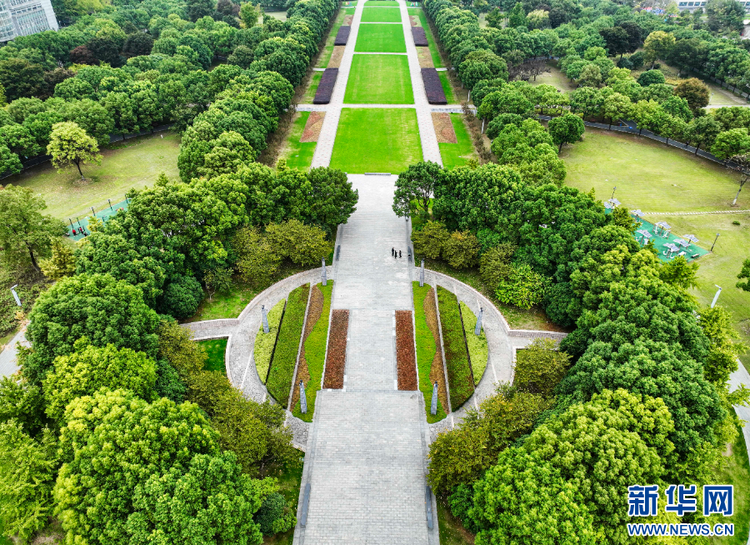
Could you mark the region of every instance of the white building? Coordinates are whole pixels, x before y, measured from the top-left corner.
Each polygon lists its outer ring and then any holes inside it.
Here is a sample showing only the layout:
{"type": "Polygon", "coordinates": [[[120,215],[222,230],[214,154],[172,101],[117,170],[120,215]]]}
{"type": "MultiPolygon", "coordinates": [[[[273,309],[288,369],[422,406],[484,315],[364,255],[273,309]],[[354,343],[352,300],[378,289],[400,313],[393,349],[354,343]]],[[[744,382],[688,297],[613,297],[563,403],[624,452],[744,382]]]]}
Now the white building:
{"type": "Polygon", "coordinates": [[[7,42],[19,36],[24,36],[48,30],[58,30],[59,26],[50,0],[0,0],[0,42],[7,42]]]}
{"type": "MultiPolygon", "coordinates": [[[[706,4],[707,4],[706,0],[697,0],[693,1],[689,0],[679,0],[677,3],[679,11],[687,10],[691,12],[699,8],[705,8],[706,4]]],[[[746,12],[750,12],[750,1],[746,0],[739,0],[739,3],[744,7],[746,12]]]]}

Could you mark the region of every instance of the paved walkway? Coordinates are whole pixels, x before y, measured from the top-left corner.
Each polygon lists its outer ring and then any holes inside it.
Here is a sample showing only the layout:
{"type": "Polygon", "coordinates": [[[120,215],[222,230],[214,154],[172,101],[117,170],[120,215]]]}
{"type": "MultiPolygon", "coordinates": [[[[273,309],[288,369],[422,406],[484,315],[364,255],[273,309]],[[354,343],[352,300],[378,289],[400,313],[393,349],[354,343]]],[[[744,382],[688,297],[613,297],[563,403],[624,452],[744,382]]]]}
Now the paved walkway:
{"type": "Polygon", "coordinates": [[[415,102],[414,105],[352,104],[344,104],[344,98],[360,25],[369,23],[362,23],[361,19],[366,2],[358,2],[352,20],[350,33],[339,68],[339,72],[329,105],[297,105],[297,111],[326,111],[311,165],[313,167],[329,166],[331,159],[342,108],[415,108],[424,159],[443,165],[431,115],[433,110],[427,100],[416,48],[414,44],[406,3],[402,0],[398,0],[402,19],[401,23],[371,23],[375,24],[401,24],[403,27],[407,53],[386,53],[372,52],[355,54],[379,54],[407,55],[415,102]]]}
{"type": "MultiPolygon", "coordinates": [[[[397,392],[394,329],[394,310],[412,309],[410,271],[413,265],[407,256],[409,223],[396,217],[391,208],[396,176],[349,175],[349,179],[359,192],[358,209],[339,233],[340,255],[337,264],[333,308],[350,310],[344,390],[323,390],[318,394],[314,419],[308,442],[300,496],[300,509],[304,506],[306,485],[310,485],[308,517],[306,521],[301,520],[295,531],[295,544],[305,545],[332,544],[362,545],[369,544],[433,545],[439,544],[436,519],[432,530],[428,529],[426,495],[426,458],[429,438],[422,395],[419,391],[397,392]],[[391,247],[402,251],[402,259],[391,257],[391,247]]],[[[435,513],[434,497],[430,496],[430,513],[435,513]]]]}

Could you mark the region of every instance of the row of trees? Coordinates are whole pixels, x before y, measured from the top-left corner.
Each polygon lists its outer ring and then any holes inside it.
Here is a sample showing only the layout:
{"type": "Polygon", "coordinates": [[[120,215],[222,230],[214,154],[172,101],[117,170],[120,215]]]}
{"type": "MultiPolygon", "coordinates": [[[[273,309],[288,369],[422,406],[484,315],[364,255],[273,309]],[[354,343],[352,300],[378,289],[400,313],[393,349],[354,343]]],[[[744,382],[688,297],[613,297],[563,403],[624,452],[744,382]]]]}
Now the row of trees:
{"type": "Polygon", "coordinates": [[[746,392],[728,394],[727,381],[744,347],[736,342],[729,315],[723,308],[699,308],[687,291],[694,284],[697,267],[679,259],[663,264],[651,247],[641,248],[632,235],[637,226],[625,209],[607,215],[595,197],[565,186],[540,183],[509,165],[487,164],[476,168],[462,167],[445,171],[433,165],[412,168],[399,179],[394,208],[399,214],[425,215],[429,212],[449,230],[474,233],[480,243],[482,280],[498,298],[515,289],[517,301],[530,296],[558,325],[576,328],[560,345],[567,356],[543,346],[520,358],[514,388],[502,388],[455,430],[439,436],[431,447],[429,480],[438,493],[448,498],[454,513],[485,542],[537,543],[541,532],[556,542],[621,543],[626,541],[627,498],[624,490],[631,483],[705,482],[735,431],[731,405],[746,400],[746,392]],[[431,209],[421,206],[431,197],[431,209]]]}

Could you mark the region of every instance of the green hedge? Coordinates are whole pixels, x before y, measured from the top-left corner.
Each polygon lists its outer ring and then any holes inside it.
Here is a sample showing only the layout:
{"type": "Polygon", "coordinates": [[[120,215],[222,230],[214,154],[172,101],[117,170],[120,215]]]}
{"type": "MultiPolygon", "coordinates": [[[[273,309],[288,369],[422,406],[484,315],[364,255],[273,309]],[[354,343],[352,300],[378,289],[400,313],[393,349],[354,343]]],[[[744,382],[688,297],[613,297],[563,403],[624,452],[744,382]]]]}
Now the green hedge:
{"type": "Polygon", "coordinates": [[[199,341],[199,344],[206,350],[208,357],[204,366],[205,370],[219,371],[226,374],[225,357],[228,338],[221,338],[223,339],[218,339],[199,341]]]}
{"type": "Polygon", "coordinates": [[[440,317],[448,378],[451,407],[455,411],[468,400],[474,390],[464,337],[457,297],[445,288],[437,287],[439,312],[440,317]]]}
{"type": "Polygon", "coordinates": [[[424,308],[424,301],[431,288],[427,283],[422,287],[415,281],[413,287],[415,331],[417,354],[417,362],[419,377],[419,388],[424,397],[428,423],[434,423],[446,417],[445,409],[438,398],[436,415],[430,415],[433,387],[430,377],[431,369],[437,350],[434,338],[427,321],[424,308]]]}
{"type": "Polygon", "coordinates": [[[326,352],[326,347],[330,318],[331,299],[333,284],[333,280],[328,280],[326,287],[321,284],[317,286],[321,291],[324,298],[321,316],[316,323],[304,343],[305,357],[308,367],[310,378],[305,387],[307,402],[307,414],[301,414],[300,404],[298,400],[293,409],[293,414],[306,422],[312,422],[317,392],[320,388],[323,374],[326,352]]]}
{"type": "Polygon", "coordinates": [[[256,336],[254,348],[254,359],[258,374],[262,382],[265,383],[267,377],[274,344],[276,340],[285,302],[287,301],[282,298],[268,313],[269,333],[264,333],[263,328],[263,323],[261,322],[258,333],[256,336]]]}
{"type": "Polygon", "coordinates": [[[297,357],[305,316],[310,285],[306,284],[292,291],[289,296],[283,322],[282,322],[267,384],[268,391],[285,409],[288,405],[290,389],[296,364],[297,357]]]}
{"type": "Polygon", "coordinates": [[[488,346],[484,328],[482,328],[479,336],[474,334],[477,318],[466,303],[460,302],[467,344],[469,352],[475,385],[479,383],[486,368],[488,361],[488,346]]]}

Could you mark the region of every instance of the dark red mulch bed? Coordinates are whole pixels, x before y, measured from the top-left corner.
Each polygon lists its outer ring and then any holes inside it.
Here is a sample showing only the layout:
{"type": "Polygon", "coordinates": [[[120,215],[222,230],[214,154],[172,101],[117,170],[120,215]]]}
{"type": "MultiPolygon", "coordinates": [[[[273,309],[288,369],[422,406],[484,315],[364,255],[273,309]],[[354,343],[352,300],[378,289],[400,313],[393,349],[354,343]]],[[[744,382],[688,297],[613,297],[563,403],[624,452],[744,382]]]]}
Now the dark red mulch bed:
{"type": "Polygon", "coordinates": [[[333,310],[331,320],[324,380],[324,388],[331,389],[339,389],[343,388],[346,355],[349,310],[333,310]]]}
{"type": "Polygon", "coordinates": [[[429,44],[426,35],[425,29],[422,27],[413,27],[411,29],[415,46],[429,46],[429,44]]]}
{"type": "Polygon", "coordinates": [[[349,26],[342,25],[339,29],[335,38],[334,45],[338,46],[339,45],[346,45],[350,34],[351,27],[349,26]]]}
{"type": "Polygon", "coordinates": [[[418,383],[416,369],[414,335],[411,311],[400,310],[395,312],[396,322],[396,346],[398,378],[398,390],[418,390],[418,383]]]}
{"type": "Polygon", "coordinates": [[[327,104],[330,102],[338,74],[339,70],[338,68],[326,68],[319,83],[313,102],[313,104],[327,104]]]}
{"type": "Polygon", "coordinates": [[[430,104],[447,104],[446,96],[439,76],[435,68],[422,68],[421,71],[427,97],[430,104]]]}

